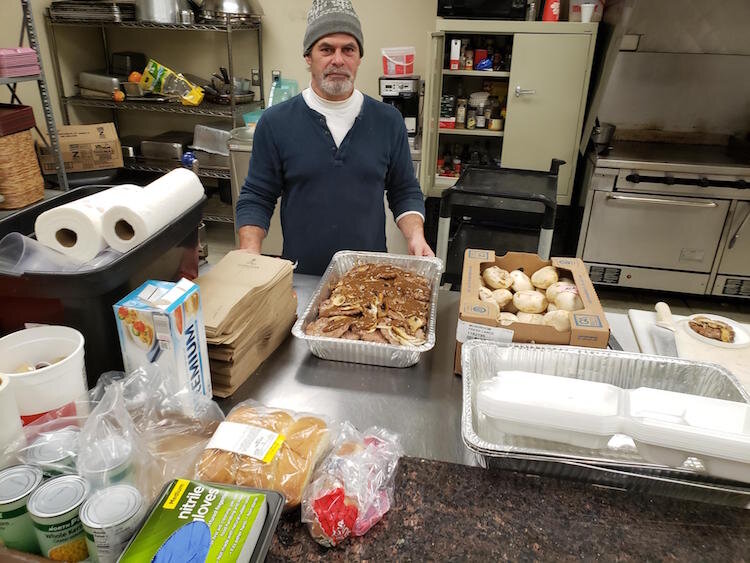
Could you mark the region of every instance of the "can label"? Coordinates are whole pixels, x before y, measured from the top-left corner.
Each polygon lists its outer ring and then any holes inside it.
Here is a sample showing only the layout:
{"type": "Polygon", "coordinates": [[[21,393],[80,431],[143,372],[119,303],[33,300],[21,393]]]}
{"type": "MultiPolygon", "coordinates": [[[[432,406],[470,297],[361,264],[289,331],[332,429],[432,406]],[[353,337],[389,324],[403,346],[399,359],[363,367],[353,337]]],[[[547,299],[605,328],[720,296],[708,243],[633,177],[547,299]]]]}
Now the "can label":
{"type": "Polygon", "coordinates": [[[85,529],[85,535],[89,553],[91,557],[91,561],[97,561],[100,563],[115,563],[120,554],[123,552],[128,542],[137,530],[138,520],[137,516],[122,524],[112,527],[91,529],[87,527],[85,529]]]}
{"type": "Polygon", "coordinates": [[[82,561],[88,558],[88,551],[85,540],[83,526],[77,514],[67,520],[53,524],[44,524],[33,522],[37,537],[42,554],[53,560],[75,562],[82,561]]]}
{"type": "Polygon", "coordinates": [[[32,521],[29,515],[24,501],[23,505],[19,507],[5,511],[0,511],[0,539],[4,545],[10,548],[25,552],[35,553],[39,553],[39,548],[32,521]]]}

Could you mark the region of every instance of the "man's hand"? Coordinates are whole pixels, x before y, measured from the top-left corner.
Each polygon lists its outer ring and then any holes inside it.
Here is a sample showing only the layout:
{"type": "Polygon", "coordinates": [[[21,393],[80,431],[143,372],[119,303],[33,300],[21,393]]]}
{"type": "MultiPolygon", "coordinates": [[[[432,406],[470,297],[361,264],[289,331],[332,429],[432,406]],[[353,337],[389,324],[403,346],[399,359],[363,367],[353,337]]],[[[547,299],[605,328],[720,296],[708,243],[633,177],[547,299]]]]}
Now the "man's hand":
{"type": "Polygon", "coordinates": [[[420,256],[435,257],[434,253],[427,243],[424,236],[424,230],[422,217],[417,213],[402,216],[397,225],[407,241],[409,253],[415,256],[420,256]]]}
{"type": "Polygon", "coordinates": [[[247,225],[240,228],[239,231],[239,244],[240,248],[252,254],[260,254],[261,252],[262,242],[266,235],[266,231],[260,227],[247,225]]]}

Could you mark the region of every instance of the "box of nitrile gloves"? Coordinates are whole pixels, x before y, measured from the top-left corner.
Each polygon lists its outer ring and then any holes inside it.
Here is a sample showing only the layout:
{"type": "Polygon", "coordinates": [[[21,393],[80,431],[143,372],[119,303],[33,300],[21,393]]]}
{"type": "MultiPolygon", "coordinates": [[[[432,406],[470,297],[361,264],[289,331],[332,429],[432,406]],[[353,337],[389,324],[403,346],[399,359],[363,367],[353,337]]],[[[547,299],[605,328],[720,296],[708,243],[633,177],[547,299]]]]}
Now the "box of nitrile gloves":
{"type": "Polygon", "coordinates": [[[125,370],[129,373],[139,368],[166,379],[167,389],[171,393],[186,389],[211,397],[212,391],[204,320],[202,312],[199,286],[186,279],[175,283],[149,280],[114,305],[114,310],[125,370]]]}

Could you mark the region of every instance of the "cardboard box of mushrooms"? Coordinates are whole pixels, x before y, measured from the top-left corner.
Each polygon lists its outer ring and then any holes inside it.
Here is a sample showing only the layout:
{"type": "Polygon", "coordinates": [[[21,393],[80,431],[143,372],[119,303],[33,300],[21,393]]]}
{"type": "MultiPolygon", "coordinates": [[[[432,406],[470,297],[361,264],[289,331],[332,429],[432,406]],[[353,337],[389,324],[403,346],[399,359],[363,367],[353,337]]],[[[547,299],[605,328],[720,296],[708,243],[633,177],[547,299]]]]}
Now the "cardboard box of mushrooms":
{"type": "Polygon", "coordinates": [[[467,340],[475,338],[505,342],[569,345],[606,349],[609,337],[609,327],[605,315],[583,262],[576,258],[554,258],[545,261],[535,254],[511,252],[499,257],[491,250],[467,249],[465,253],[462,280],[454,371],[461,374],[461,344],[467,340]]]}

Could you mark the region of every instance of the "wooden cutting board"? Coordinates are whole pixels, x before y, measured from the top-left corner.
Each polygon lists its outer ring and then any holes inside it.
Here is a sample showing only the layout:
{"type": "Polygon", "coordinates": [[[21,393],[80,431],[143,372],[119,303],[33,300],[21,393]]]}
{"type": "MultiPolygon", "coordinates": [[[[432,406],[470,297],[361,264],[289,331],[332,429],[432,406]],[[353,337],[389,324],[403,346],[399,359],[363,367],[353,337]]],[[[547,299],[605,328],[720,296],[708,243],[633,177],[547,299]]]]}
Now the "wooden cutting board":
{"type": "MultiPolygon", "coordinates": [[[[742,384],[747,392],[750,393],[750,347],[738,349],[728,349],[710,345],[694,338],[684,330],[685,323],[679,322],[688,318],[684,316],[673,315],[678,330],[675,340],[679,357],[690,360],[720,364],[732,372],[742,384]]],[[[646,311],[632,309],[627,312],[641,352],[649,354],[656,354],[650,332],[651,328],[656,322],[656,313],[652,311],[646,311]]],[[[743,328],[750,332],[750,325],[742,324],[743,328]]]]}

